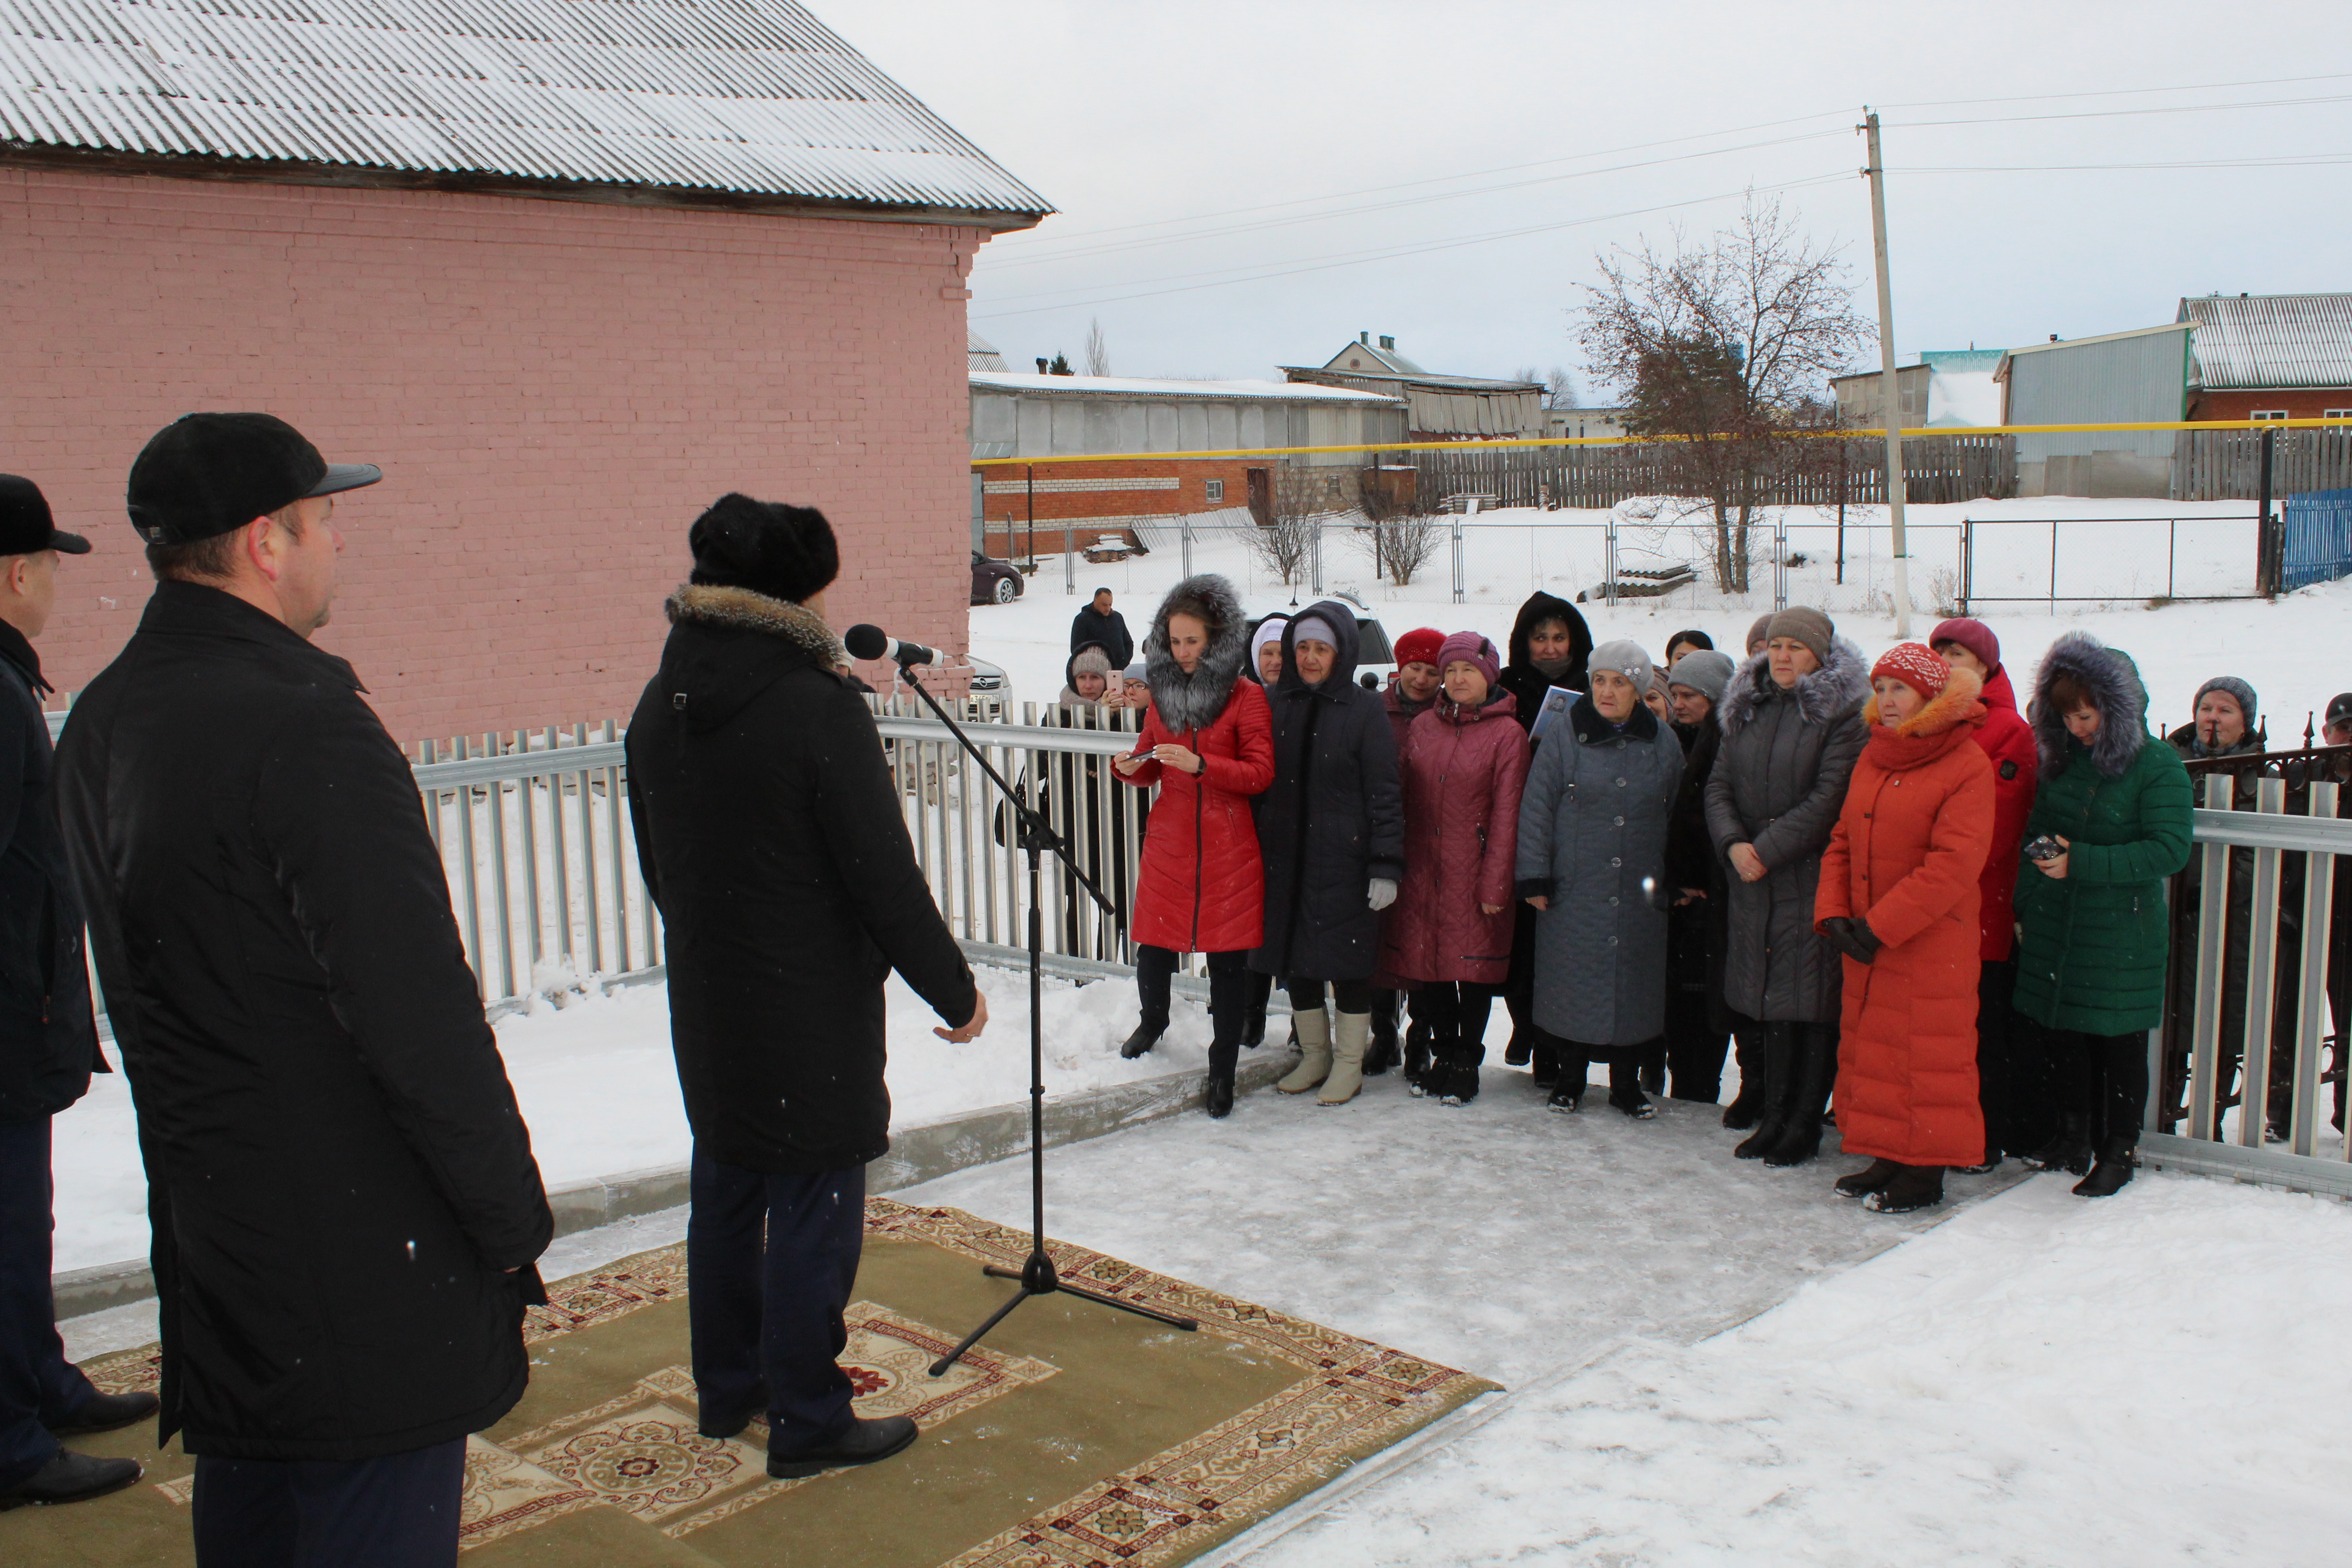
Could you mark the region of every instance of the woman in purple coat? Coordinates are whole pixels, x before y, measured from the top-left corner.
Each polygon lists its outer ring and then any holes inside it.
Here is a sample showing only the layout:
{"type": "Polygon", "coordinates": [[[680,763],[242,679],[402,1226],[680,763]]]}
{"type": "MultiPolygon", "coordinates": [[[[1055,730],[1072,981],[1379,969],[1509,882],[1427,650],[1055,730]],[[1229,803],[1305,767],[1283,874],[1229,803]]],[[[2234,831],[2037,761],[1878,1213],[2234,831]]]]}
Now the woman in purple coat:
{"type": "Polygon", "coordinates": [[[1443,690],[1433,706],[1412,721],[1402,760],[1406,832],[1406,873],[1383,928],[1382,970],[1415,984],[1413,1015],[1431,1027],[1433,1064],[1412,1089],[1458,1106],[1475,1097],[1489,1007],[1508,975],[1514,921],[1514,873],[1519,801],[1530,755],[1525,731],[1513,720],[1516,699],[1497,684],[1500,662],[1493,644],[1473,631],[1447,637],[1437,654],[1443,690]]]}

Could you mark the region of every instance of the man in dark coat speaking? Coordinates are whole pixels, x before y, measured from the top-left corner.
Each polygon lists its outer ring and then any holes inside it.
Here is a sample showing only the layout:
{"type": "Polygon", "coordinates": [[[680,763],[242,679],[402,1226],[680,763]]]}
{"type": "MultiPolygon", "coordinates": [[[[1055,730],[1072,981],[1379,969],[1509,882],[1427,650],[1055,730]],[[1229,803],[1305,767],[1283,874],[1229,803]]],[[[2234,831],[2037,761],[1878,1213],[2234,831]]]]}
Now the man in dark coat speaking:
{"type": "Polygon", "coordinates": [[[934,1032],[956,1043],[976,1037],[987,1020],[984,1002],[919,867],[871,714],[845,678],[847,657],[824,618],[823,593],[840,567],[834,533],[821,511],[726,495],[691,525],[692,578],[666,605],[674,627],[625,738],[632,816],[645,880],[664,917],[674,1053],[693,1139],[688,1244],[689,1315],[701,1433],[725,1438],[766,1417],[771,1475],[793,1478],[888,1458],[915,1439],[910,1418],[857,1419],[850,1380],[836,1363],[862,1245],[866,1164],[887,1151],[884,981],[894,967],[949,1026],[934,1032]]]}
{"type": "Polygon", "coordinates": [[[59,809],[118,1044],[131,1081],[147,1180],[163,1347],[161,1432],[196,1457],[193,1519],[201,1568],[410,1568],[455,1562],[466,1438],[509,1411],[527,1385],[522,1311],[545,1297],[531,1267],[553,1231],[540,1174],[457,932],[443,868],[405,759],[366,702],[352,668],[309,641],[328,618],[341,543],[331,496],[381,478],[372,466],[330,466],[298,431],[266,414],[192,414],[160,431],[132,466],[127,500],[158,582],[133,637],[79,700],[58,749],[59,809]]]}
{"type": "Polygon", "coordinates": [[[87,539],[56,529],[48,503],[30,479],[0,474],[0,1505],[79,1501],[130,1485],[142,1473],[135,1460],[87,1456],[60,1447],[58,1436],[128,1426],[155,1412],[156,1400],[146,1393],[102,1394],[67,1360],[53,1318],[51,1119],[86,1093],[92,1071],[111,1071],[99,1049],[85,969],[81,916],[55,810],[52,750],[40,698],[50,690],[34,647],[54,607],[59,555],[87,553],[87,539]]]}

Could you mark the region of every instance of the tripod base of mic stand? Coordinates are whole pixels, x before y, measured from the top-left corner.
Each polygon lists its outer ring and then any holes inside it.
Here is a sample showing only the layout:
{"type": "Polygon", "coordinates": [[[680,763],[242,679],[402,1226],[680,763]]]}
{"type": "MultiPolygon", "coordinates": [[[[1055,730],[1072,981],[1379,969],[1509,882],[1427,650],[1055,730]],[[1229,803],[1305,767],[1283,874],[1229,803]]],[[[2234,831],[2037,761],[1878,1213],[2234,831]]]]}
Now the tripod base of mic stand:
{"type": "Polygon", "coordinates": [[[985,1276],[1019,1281],[1022,1289],[955,1347],[929,1368],[930,1376],[941,1376],[1022,1303],[1039,1295],[1066,1294],[1156,1321],[1184,1331],[1197,1331],[1199,1321],[1062,1283],[1048,1255],[1034,1251],[1018,1272],[992,1265],[983,1267],[985,1276]]]}

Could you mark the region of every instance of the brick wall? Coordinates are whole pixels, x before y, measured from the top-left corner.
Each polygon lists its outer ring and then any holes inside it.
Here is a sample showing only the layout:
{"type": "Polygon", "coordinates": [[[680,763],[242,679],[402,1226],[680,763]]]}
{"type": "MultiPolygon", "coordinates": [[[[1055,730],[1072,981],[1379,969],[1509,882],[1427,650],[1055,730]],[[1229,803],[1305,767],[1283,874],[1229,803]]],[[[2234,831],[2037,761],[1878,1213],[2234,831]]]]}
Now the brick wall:
{"type": "Polygon", "coordinates": [[[61,689],[85,684],[129,636],[152,586],[121,503],[129,463],[154,429],[191,409],[263,409],[291,420],[333,459],[380,463],[386,481],[338,502],[347,543],[335,619],[319,642],[352,661],[400,740],[626,715],[659,658],[663,597],[686,574],[685,528],[699,509],[728,489],[822,507],[836,525],[845,564],[828,603],[835,625],[875,619],[898,634],[961,651],[967,644],[969,505],[964,280],[981,230],[646,209],[461,195],[176,181],[0,167],[0,467],[40,482],[66,528],[89,533],[97,549],[66,563],[43,659],[61,689]]]}
{"type": "Polygon", "coordinates": [[[2331,411],[2352,408],[2352,389],[2254,391],[2221,390],[2193,395],[2189,418],[2196,420],[2247,420],[2254,411],[2285,410],[2290,418],[2318,418],[2331,411]]]}

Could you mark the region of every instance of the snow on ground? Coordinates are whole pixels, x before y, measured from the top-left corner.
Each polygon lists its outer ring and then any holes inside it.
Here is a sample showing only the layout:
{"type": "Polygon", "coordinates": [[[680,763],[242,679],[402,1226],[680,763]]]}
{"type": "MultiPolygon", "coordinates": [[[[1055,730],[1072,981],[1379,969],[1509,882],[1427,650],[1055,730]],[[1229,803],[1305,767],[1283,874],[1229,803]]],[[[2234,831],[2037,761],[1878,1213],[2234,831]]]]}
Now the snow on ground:
{"type": "MultiPolygon", "coordinates": [[[[656,984],[627,987],[508,1016],[497,1025],[499,1040],[546,1182],[556,1187],[642,1169],[682,1166],[691,1152],[669,1046],[666,987],[656,984]]],[[[929,1124],[974,1110],[1024,1100],[1027,1095],[1028,1003],[1026,973],[978,966],[992,1018],[981,1039],[959,1047],[935,1037],[936,1016],[894,974],[886,989],[894,1128],[929,1124]]],[[[56,1263],[58,1272],[143,1258],[148,1248],[146,1194],[127,1078],[120,1073],[95,1079],[90,1094],[55,1121],[56,1263]]],[[[1209,1029],[1201,1007],[1179,1002],[1170,1031],[1151,1056],[1129,1063],[1116,1053],[1138,1019],[1133,984],[1110,981],[1082,986],[1049,978],[1045,983],[1046,1087],[1054,1096],[1170,1073],[1205,1071],[1209,1029]]]]}
{"type": "MultiPolygon", "coordinates": [[[[1497,1415],[1251,1554],[1252,1568],[1318,1568],[1333,1563],[2005,1564],[2340,1563],[2352,1521],[2352,1457],[2339,1433],[2352,1373],[2341,1309],[2352,1290],[2352,1211],[2339,1204],[2150,1173],[2105,1204],[2074,1198],[2061,1177],[1952,1180],[1956,1211],[1889,1220],[1831,1195],[1828,1184],[1858,1158],[1776,1173],[1735,1161],[1711,1114],[1678,1104],[1647,1125],[1603,1112],[1549,1117],[1520,1074],[1490,1073],[1486,1094],[1459,1112],[1409,1100],[1384,1083],[1352,1108],[1325,1110],[1260,1092],[1222,1125],[1188,1118],[1058,1152],[1049,1160],[1048,1228],[1055,1235],[1493,1376],[1512,1392],[1497,1415]]],[[[945,1177],[905,1195],[1025,1224],[1026,1167],[1017,1161],[945,1177]]]]}
{"type": "MultiPolygon", "coordinates": [[[[2305,716],[2352,684],[2352,580],[2322,585],[2275,600],[2147,605],[2168,590],[2168,517],[2181,516],[2170,586],[2179,595],[2251,590],[2253,504],[2034,499],[1907,508],[1915,637],[1933,627],[1939,573],[1957,583],[1961,519],[1978,519],[1978,595],[2042,595],[2052,581],[2052,532],[2035,520],[2073,519],[2057,531],[2057,577],[2061,593],[2115,595],[2098,605],[1978,604],[1976,612],[1996,629],[2021,689],[2045,647],[2063,630],[2083,629],[2133,654],[2151,689],[2153,716],[2168,729],[2188,722],[2195,689],[2212,674],[2238,673],[2255,686],[2275,737],[2300,744],[2305,716]]],[[[1605,511],[1513,510],[1483,515],[1465,526],[1465,603],[1451,602],[1450,545],[1443,541],[1413,585],[1401,589],[1375,579],[1362,555],[1337,538],[1325,544],[1325,589],[1353,592],[1393,635],[1416,626],[1482,630],[1503,646],[1519,602],[1538,587],[1572,598],[1603,579],[1605,511]]],[[[1070,620],[1095,587],[1109,586],[1139,642],[1161,595],[1181,574],[1181,551],[1172,545],[1114,565],[1077,564],[1075,595],[1065,594],[1062,556],[1043,554],[1023,600],[971,609],[971,651],[1010,672],[1014,703],[1052,701],[1061,689],[1070,620]]],[[[1771,531],[1760,529],[1751,593],[1727,596],[1706,584],[1705,544],[1687,525],[1638,519],[1639,504],[1620,508],[1621,566],[1645,569],[1685,561],[1702,566],[1702,584],[1660,598],[1580,605],[1599,640],[1630,637],[1658,657],[1672,632],[1696,626],[1736,652],[1748,624],[1773,605],[1773,568],[1762,557],[1771,531]]],[[[1837,583],[1835,512],[1808,507],[1770,510],[1787,523],[1790,552],[1808,559],[1788,572],[1790,603],[1822,605],[1873,657],[1895,640],[1888,593],[1891,542],[1881,508],[1848,508],[1845,583],[1837,583]]],[[[1286,606],[1293,596],[1231,536],[1196,541],[1193,569],[1229,574],[1255,613],[1286,606]]]]}

